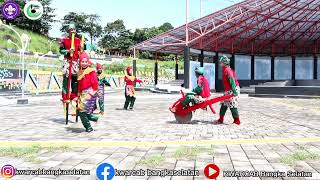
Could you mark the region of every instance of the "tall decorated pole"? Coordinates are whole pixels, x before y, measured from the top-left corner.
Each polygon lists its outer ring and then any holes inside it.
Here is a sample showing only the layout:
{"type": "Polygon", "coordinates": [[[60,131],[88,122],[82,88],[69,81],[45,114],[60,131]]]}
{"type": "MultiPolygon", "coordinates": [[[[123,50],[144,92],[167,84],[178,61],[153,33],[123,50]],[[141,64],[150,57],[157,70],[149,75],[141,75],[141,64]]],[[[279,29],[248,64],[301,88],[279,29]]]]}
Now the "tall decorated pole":
{"type": "Polygon", "coordinates": [[[75,48],[75,41],[74,43],[75,37],[75,33],[72,33],[71,37],[71,41],[70,56],[71,58],[69,62],[69,71],[67,83],[67,96],[68,100],[65,104],[66,112],[65,111],[66,115],[66,124],[68,124],[69,107],[71,91],[70,92],[71,84],[72,68],[74,52],[75,48]]]}
{"type": "MultiPolygon", "coordinates": [[[[85,37],[83,33],[81,37],[80,52],[81,54],[84,53],[85,45],[85,37]]],[[[76,108],[76,122],[78,122],[79,108],[78,110],[79,106],[79,100],[78,101],[77,99],[76,108]]],[[[79,74],[82,74],[81,62],[79,59],[79,68],[80,66],[79,70],[79,74]]],[[[79,91],[77,94],[78,100],[80,96],[79,91]]]]}
{"type": "Polygon", "coordinates": [[[72,58],[69,63],[70,64],[69,67],[69,71],[67,91],[68,96],[68,100],[70,100],[70,88],[71,84],[72,68],[72,64],[74,53],[75,48],[74,41],[75,37],[75,33],[72,33],[71,46],[71,50],[70,55],[72,58]]]}
{"type": "Polygon", "coordinates": [[[82,38],[81,43],[82,51],[84,51],[84,45],[85,39],[84,34],[82,34],[82,38]]]}

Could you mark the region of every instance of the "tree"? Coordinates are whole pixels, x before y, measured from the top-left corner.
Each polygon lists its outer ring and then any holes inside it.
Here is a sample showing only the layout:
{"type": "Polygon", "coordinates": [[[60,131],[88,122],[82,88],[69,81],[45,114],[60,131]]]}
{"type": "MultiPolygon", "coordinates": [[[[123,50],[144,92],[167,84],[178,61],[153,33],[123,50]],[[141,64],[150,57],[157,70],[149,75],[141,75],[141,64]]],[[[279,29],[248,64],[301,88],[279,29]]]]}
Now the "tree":
{"type": "Polygon", "coordinates": [[[174,28],[173,27],[169,22],[165,23],[159,27],[145,28],[140,29],[136,29],[133,35],[133,40],[135,43],[139,43],[146,40],[154,37],[158,35],[168,31],[174,28]]]}
{"type": "Polygon", "coordinates": [[[165,23],[159,27],[160,31],[165,32],[166,32],[174,28],[170,23],[167,22],[165,23]]]}
{"type": "Polygon", "coordinates": [[[62,28],[60,30],[63,32],[67,32],[67,31],[69,24],[74,23],[76,27],[77,31],[77,33],[88,33],[88,34],[90,38],[91,45],[93,44],[93,40],[100,37],[102,33],[102,28],[100,24],[99,26],[100,20],[100,16],[96,14],[89,14],[89,15],[82,13],[78,14],[74,12],[70,12],[70,13],[64,16],[63,21],[62,19],[63,24],[62,28]]]}
{"type": "Polygon", "coordinates": [[[100,42],[99,43],[102,47],[109,50],[113,49],[117,49],[124,53],[127,53],[129,48],[129,47],[133,45],[132,34],[129,30],[127,30],[124,24],[123,20],[116,20],[116,21],[109,23],[108,22],[106,26],[104,29],[104,35],[100,42]]]}
{"type": "Polygon", "coordinates": [[[116,39],[117,43],[117,46],[122,52],[127,53],[128,49],[134,44],[132,40],[132,33],[128,30],[121,32],[120,36],[116,39]]]}
{"type": "MultiPolygon", "coordinates": [[[[56,20],[54,20],[55,14],[54,15],[55,9],[50,7],[51,3],[52,0],[40,0],[44,8],[44,12],[42,17],[40,19],[36,20],[31,20],[26,17],[25,16],[23,12],[24,5],[25,5],[24,1],[15,1],[19,4],[20,8],[20,15],[13,21],[8,21],[1,16],[0,17],[1,20],[7,24],[11,24],[16,26],[22,29],[28,30],[44,35],[48,36],[48,33],[52,26],[52,23],[56,22],[56,20]]],[[[0,0],[0,7],[4,1],[5,0],[0,0]]]]}
{"type": "MultiPolygon", "coordinates": [[[[173,28],[173,26],[169,23],[165,23],[159,27],[144,28],[140,29],[136,29],[134,33],[132,33],[128,30],[126,28],[123,21],[119,19],[113,22],[107,23],[106,27],[104,29],[104,35],[102,39],[100,40],[99,45],[108,50],[119,50],[122,52],[127,53],[130,46],[134,44],[139,43],[148,39],[152,38],[173,28]]],[[[147,53],[145,57],[150,57],[152,56],[147,55],[147,53]]]]}
{"type": "Polygon", "coordinates": [[[59,30],[62,32],[67,32],[67,31],[69,24],[70,24],[74,23],[76,27],[78,33],[82,33],[85,32],[86,28],[86,23],[87,15],[86,15],[83,13],[78,14],[78,13],[73,12],[69,12],[68,14],[63,17],[62,22],[62,28],[59,30]]]}
{"type": "Polygon", "coordinates": [[[106,27],[104,29],[105,33],[116,37],[120,36],[122,32],[126,31],[126,28],[124,24],[123,20],[117,20],[111,23],[107,23],[106,27]]]}
{"type": "Polygon", "coordinates": [[[100,21],[100,16],[96,14],[91,14],[86,16],[86,22],[84,26],[84,32],[88,33],[90,37],[91,43],[92,44],[94,38],[99,38],[102,34],[102,27],[99,25],[100,21]]]}
{"type": "Polygon", "coordinates": [[[139,43],[144,41],[147,40],[146,34],[147,28],[142,28],[144,29],[136,29],[133,35],[133,40],[135,43],[139,43]]]}

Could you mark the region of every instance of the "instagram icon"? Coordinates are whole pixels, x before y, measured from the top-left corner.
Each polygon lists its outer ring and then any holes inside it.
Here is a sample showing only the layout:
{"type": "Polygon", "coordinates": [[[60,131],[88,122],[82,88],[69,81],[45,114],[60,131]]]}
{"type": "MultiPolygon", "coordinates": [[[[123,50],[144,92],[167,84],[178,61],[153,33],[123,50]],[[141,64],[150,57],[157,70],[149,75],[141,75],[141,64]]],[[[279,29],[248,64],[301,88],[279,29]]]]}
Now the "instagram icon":
{"type": "Polygon", "coordinates": [[[11,165],[4,165],[1,170],[1,173],[4,178],[10,178],[14,176],[15,174],[15,168],[11,165]]]}

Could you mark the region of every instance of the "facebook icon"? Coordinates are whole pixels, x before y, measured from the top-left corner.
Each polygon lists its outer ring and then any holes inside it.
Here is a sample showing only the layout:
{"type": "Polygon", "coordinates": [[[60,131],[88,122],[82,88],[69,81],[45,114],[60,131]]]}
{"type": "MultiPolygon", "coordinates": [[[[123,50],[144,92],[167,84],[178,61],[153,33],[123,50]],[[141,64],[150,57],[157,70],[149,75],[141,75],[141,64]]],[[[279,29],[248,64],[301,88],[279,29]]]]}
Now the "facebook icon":
{"type": "Polygon", "coordinates": [[[110,180],[114,177],[115,173],[115,170],[112,165],[111,165],[107,163],[103,163],[98,166],[96,171],[96,175],[99,180],[110,180]]]}

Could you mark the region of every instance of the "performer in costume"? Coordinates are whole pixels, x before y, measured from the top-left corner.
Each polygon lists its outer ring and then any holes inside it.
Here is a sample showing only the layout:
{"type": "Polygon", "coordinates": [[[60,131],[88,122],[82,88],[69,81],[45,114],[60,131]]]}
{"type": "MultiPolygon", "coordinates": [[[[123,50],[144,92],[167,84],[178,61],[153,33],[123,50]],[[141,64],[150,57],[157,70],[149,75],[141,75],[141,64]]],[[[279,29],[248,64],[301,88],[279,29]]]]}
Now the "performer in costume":
{"type": "Polygon", "coordinates": [[[98,78],[98,84],[99,84],[97,96],[98,100],[98,103],[101,116],[102,115],[104,114],[104,89],[105,85],[111,87],[110,83],[107,80],[103,72],[103,65],[102,65],[98,63],[97,62],[96,66],[98,78]]]}
{"type": "Polygon", "coordinates": [[[133,71],[131,67],[127,67],[126,71],[127,73],[127,74],[124,78],[125,84],[126,82],[125,91],[125,98],[126,98],[124,106],[124,108],[122,109],[127,110],[129,105],[129,110],[133,110],[133,107],[136,99],[135,94],[136,96],[135,91],[134,84],[137,82],[141,84],[142,82],[142,81],[138,79],[134,76],[133,75],[133,71]]]}
{"type": "MultiPolygon", "coordinates": [[[[205,98],[209,97],[211,95],[210,91],[210,87],[208,81],[204,76],[204,68],[202,67],[197,67],[195,70],[196,75],[197,79],[197,85],[192,91],[192,93],[187,93],[186,96],[182,102],[182,104],[178,104],[176,107],[176,108],[180,108],[181,106],[185,107],[189,106],[190,102],[193,104],[198,104],[204,102],[205,98]]],[[[173,112],[175,112],[175,109],[169,109],[173,112]]]]}
{"type": "Polygon", "coordinates": [[[68,27],[68,32],[69,36],[62,39],[60,45],[60,53],[64,55],[63,75],[63,79],[62,98],[63,102],[67,102],[71,99],[72,100],[77,97],[78,85],[77,79],[77,75],[79,70],[79,53],[81,49],[81,41],[79,38],[75,37],[76,31],[75,25],[71,23],[68,27]],[[70,75],[71,77],[71,90],[70,99],[69,99],[68,88],[68,79],[70,75]],[[70,65],[72,66],[71,71],[70,73],[70,65]],[[73,37],[74,38],[74,42],[72,42],[73,37]]]}
{"type": "Polygon", "coordinates": [[[226,100],[221,103],[220,116],[219,121],[218,119],[215,123],[219,124],[223,123],[225,114],[228,108],[230,108],[234,121],[235,124],[240,125],[240,121],[238,109],[239,105],[239,101],[240,87],[238,80],[237,80],[235,72],[230,68],[230,59],[226,56],[222,56],[220,59],[221,64],[223,71],[223,78],[224,94],[227,95],[233,94],[233,96],[235,96],[230,99],[226,100]]]}
{"type": "Polygon", "coordinates": [[[95,108],[96,102],[96,94],[98,90],[98,83],[97,76],[96,72],[94,68],[90,67],[91,63],[88,55],[84,52],[83,52],[80,57],[81,67],[82,68],[81,72],[78,77],[79,87],[78,86],[80,96],[79,97],[79,115],[81,119],[82,123],[86,130],[86,132],[90,132],[94,130],[91,126],[90,121],[98,122],[98,117],[93,115],[93,112],[95,108]]]}

